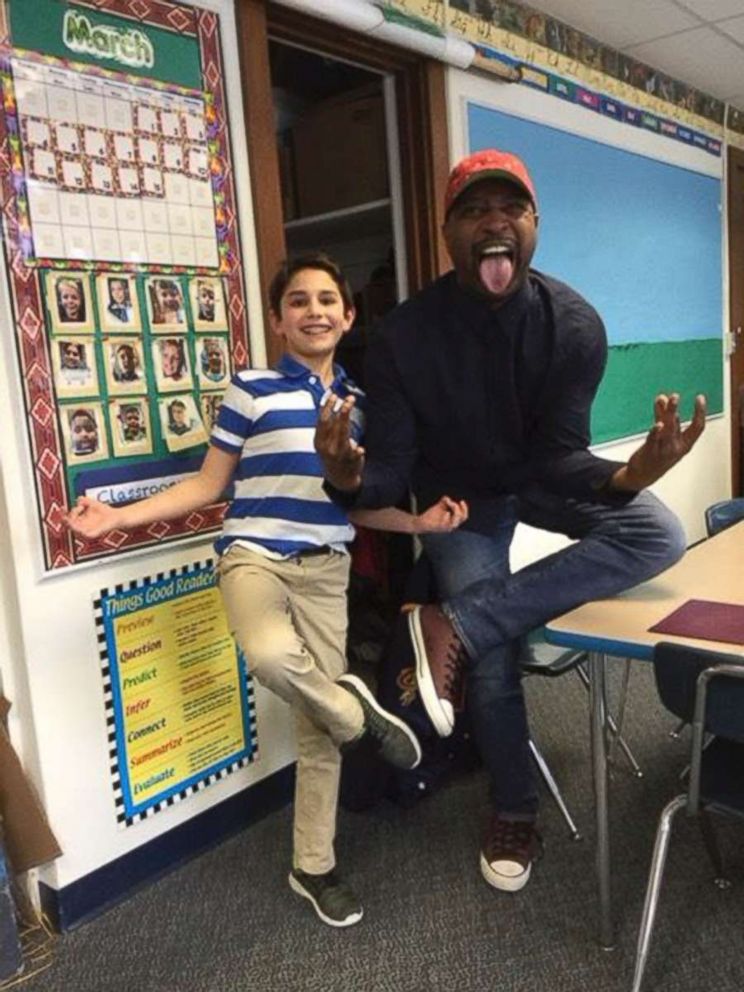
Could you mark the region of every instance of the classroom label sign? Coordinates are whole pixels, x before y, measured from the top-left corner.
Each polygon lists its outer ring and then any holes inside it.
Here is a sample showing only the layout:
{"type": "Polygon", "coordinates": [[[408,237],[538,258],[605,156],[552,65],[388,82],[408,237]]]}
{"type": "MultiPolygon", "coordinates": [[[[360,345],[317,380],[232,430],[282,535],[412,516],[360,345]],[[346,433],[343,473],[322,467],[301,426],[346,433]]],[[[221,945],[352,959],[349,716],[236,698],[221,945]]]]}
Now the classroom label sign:
{"type": "Polygon", "coordinates": [[[127,826],[226,775],[254,759],[256,748],[253,692],[242,659],[229,632],[211,564],[206,563],[102,592],[95,605],[102,646],[101,655],[106,689],[118,820],[127,826]]]}

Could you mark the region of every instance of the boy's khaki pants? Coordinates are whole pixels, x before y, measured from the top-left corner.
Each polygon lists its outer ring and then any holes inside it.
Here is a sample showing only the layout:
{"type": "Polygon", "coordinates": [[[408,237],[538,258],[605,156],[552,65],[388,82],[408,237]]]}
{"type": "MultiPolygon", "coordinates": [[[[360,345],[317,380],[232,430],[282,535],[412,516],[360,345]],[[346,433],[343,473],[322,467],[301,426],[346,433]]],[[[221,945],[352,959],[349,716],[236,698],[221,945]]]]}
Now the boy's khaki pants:
{"type": "Polygon", "coordinates": [[[346,596],[350,556],[332,551],[276,561],[239,546],[232,546],[218,564],[219,584],[231,632],[243,651],[250,672],[263,685],[291,705],[294,714],[298,753],[295,791],[293,861],[296,868],[312,874],[325,873],[335,867],[334,842],[340,769],[339,746],[358,736],[363,731],[363,716],[358,701],[334,680],[346,670],[347,603],[346,596]]]}

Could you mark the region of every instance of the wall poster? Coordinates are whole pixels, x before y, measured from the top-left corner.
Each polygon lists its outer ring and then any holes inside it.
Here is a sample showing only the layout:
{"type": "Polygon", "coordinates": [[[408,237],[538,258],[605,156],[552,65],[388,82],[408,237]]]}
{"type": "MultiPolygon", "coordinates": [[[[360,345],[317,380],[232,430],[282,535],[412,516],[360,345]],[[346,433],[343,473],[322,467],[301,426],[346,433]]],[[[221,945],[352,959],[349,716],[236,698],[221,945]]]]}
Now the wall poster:
{"type": "Polygon", "coordinates": [[[75,563],[219,528],[222,504],[184,518],[88,541],[71,534],[62,522],[63,515],[81,493],[112,503],[125,503],[160,491],[199,469],[212,423],[232,371],[248,365],[245,300],[219,45],[219,16],[209,10],[156,0],[85,0],[0,0],[0,83],[4,103],[0,116],[0,195],[3,209],[4,241],[46,570],[51,571],[75,563]]]}
{"type": "Polygon", "coordinates": [[[121,826],[129,826],[222,778],[255,759],[257,747],[252,683],[228,628],[211,561],[145,578],[114,590],[103,589],[94,605],[99,638],[117,819],[121,826]]]}

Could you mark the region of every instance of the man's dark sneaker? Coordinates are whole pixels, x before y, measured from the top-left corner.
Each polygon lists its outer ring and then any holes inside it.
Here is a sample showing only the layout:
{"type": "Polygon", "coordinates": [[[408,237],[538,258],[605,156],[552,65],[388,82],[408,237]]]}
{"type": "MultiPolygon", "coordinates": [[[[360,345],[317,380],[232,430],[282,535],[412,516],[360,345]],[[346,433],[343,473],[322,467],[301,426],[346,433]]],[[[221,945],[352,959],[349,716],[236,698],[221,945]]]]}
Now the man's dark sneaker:
{"type": "Polygon", "coordinates": [[[348,886],[336,874],[334,870],[318,875],[309,874],[295,868],[289,873],[289,884],[293,891],[310,901],[321,920],[330,926],[339,927],[350,926],[362,920],[363,910],[361,903],[348,886]]]}
{"type": "Polygon", "coordinates": [[[409,630],[416,660],[416,677],[421,700],[438,735],[445,738],[452,733],[455,719],[455,710],[462,708],[465,669],[467,658],[464,648],[451,622],[436,605],[419,605],[410,610],[408,617],[409,630]]]}
{"type": "Polygon", "coordinates": [[[534,822],[503,819],[497,814],[493,814],[487,826],[480,858],[481,873],[488,884],[503,891],[517,891],[524,887],[530,876],[532,863],[542,855],[542,840],[534,822]]]}
{"type": "MultiPolygon", "coordinates": [[[[375,744],[381,757],[396,767],[404,769],[416,768],[421,759],[421,749],[416,735],[404,721],[383,709],[362,680],[352,674],[345,674],[336,679],[338,684],[355,696],[363,711],[364,723],[363,736],[367,734],[375,744]]],[[[342,751],[356,744],[360,738],[342,746],[342,751]]]]}

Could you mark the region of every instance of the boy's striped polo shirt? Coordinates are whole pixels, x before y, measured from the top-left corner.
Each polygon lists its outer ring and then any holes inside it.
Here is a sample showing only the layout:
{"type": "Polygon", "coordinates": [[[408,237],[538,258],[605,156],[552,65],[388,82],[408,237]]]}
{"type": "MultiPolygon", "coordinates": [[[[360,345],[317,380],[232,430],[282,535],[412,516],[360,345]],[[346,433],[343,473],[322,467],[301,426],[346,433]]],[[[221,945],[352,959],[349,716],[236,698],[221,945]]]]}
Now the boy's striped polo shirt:
{"type": "MultiPolygon", "coordinates": [[[[241,455],[234,477],[234,492],[223,522],[223,533],[214,545],[220,555],[234,542],[271,557],[284,557],[324,546],[344,552],[355,533],[343,509],[336,506],[324,492],[322,463],[314,448],[314,433],[322,399],[326,391],[318,376],[295,359],[285,355],[274,370],[249,369],[236,373],[226,391],[211,438],[211,443],[225,452],[241,455]]],[[[342,397],[352,393],[360,404],[364,396],[339,366],[334,366],[333,392],[342,397]]],[[[360,443],[363,432],[363,413],[356,405],[352,417],[353,439],[360,443]]]]}

